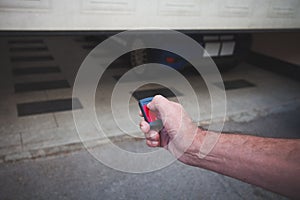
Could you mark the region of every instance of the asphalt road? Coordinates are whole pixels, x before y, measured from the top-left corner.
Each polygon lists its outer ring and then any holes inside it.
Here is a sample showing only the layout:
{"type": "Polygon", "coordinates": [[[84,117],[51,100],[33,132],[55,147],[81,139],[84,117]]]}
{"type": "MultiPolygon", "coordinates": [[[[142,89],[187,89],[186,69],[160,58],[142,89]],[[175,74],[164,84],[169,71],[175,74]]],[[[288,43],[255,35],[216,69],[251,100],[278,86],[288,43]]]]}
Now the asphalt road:
{"type": "MultiPolygon", "coordinates": [[[[179,162],[176,162],[169,166],[161,170],[144,174],[131,174],[117,171],[109,168],[98,162],[87,152],[83,150],[78,152],[74,152],[69,154],[35,160],[23,161],[12,163],[4,163],[0,164],[0,199],[252,199],[286,199],[281,196],[231,178],[198,168],[187,166],[179,162]]],[[[227,131],[242,132],[257,135],[271,137],[300,138],[299,128],[300,108],[297,109],[274,114],[245,123],[239,123],[232,121],[226,122],[224,130],[227,131]]],[[[142,149],[145,145],[143,141],[129,141],[125,142],[120,142],[120,146],[127,147],[134,146],[142,149]]],[[[105,145],[97,148],[105,149],[105,145]]]]}

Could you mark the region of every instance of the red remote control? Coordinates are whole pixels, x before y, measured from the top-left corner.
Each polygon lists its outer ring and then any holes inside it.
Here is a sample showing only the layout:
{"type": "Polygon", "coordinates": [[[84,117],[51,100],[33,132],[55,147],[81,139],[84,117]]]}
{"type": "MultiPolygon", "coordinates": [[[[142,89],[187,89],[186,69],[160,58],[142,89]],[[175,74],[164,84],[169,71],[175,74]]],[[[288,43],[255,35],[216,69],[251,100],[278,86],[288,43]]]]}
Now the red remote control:
{"type": "Polygon", "coordinates": [[[144,119],[150,124],[150,128],[152,129],[161,130],[163,126],[162,121],[159,119],[157,117],[155,113],[149,110],[149,107],[148,109],[147,104],[151,102],[153,98],[154,97],[150,97],[146,98],[139,100],[139,106],[142,112],[144,119]]]}

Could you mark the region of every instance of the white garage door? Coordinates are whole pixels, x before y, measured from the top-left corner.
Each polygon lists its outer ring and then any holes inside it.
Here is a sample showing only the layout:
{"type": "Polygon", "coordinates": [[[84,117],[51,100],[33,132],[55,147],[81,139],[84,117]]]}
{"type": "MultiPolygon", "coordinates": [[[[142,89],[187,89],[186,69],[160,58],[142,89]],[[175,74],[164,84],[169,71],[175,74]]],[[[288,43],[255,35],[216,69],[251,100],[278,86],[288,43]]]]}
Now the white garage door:
{"type": "Polygon", "coordinates": [[[200,30],[209,29],[273,29],[300,28],[300,0],[196,0],[0,0],[0,29],[3,30],[124,30],[134,28],[160,28],[183,29],[196,29],[200,30]]]}

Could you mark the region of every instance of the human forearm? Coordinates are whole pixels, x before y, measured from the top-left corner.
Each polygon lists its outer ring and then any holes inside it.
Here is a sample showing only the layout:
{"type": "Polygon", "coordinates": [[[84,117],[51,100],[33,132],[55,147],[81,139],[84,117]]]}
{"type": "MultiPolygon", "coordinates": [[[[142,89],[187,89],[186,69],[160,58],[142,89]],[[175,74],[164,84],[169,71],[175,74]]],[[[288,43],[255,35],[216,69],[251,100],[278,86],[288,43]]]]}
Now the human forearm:
{"type": "MultiPolygon", "coordinates": [[[[210,132],[200,129],[196,126],[180,104],[172,102],[157,94],[147,106],[153,112],[159,113],[164,125],[164,129],[159,133],[154,130],[150,130],[150,126],[146,121],[142,120],[140,124],[141,129],[145,134],[147,146],[155,147],[162,146],[167,149],[177,158],[181,161],[187,164],[211,170],[264,188],[293,198],[300,197],[300,140],[279,139],[265,138],[246,135],[234,134],[221,134],[215,146],[208,154],[200,149],[207,149],[203,143],[205,137],[209,134],[215,137],[216,133],[210,132]]],[[[210,142],[204,144],[209,144],[210,142]]]]}
{"type": "Polygon", "coordinates": [[[300,177],[300,155],[298,154],[300,146],[300,140],[277,139],[269,138],[265,138],[246,135],[232,134],[222,134],[212,151],[203,159],[199,158],[199,152],[203,139],[209,132],[199,129],[196,139],[189,150],[181,160],[188,164],[207,169],[256,185],[260,186],[269,190],[275,191],[284,195],[295,197],[300,195],[299,191],[300,177]]]}

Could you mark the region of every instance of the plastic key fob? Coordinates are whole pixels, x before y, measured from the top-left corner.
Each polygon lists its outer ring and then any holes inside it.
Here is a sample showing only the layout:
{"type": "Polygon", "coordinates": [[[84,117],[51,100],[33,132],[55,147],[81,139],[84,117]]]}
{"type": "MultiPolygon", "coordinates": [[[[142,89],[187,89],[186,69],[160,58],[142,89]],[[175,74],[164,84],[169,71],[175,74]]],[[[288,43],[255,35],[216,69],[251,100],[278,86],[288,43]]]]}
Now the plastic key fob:
{"type": "Polygon", "coordinates": [[[150,127],[150,129],[159,130],[161,130],[163,128],[163,124],[161,120],[157,118],[156,114],[154,112],[150,111],[148,107],[147,108],[147,104],[151,102],[153,98],[154,97],[150,97],[146,98],[139,100],[139,106],[143,115],[144,119],[149,123],[150,127]]]}

